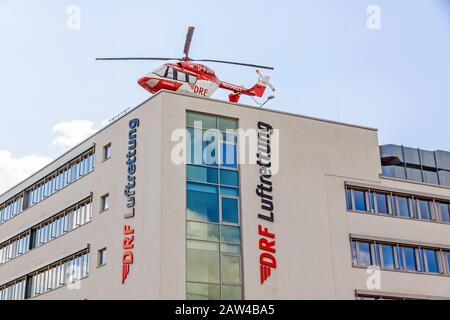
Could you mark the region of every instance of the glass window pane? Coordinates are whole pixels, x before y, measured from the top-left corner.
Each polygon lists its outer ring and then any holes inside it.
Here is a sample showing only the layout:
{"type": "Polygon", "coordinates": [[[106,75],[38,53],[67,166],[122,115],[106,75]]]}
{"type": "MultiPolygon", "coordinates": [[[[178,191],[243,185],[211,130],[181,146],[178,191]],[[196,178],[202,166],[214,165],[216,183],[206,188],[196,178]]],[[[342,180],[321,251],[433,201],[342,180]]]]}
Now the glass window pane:
{"type": "Polygon", "coordinates": [[[220,283],[219,274],[219,246],[217,243],[213,243],[198,241],[191,241],[187,241],[187,281],[210,283],[220,283]]]}
{"type": "Polygon", "coordinates": [[[239,194],[239,189],[237,188],[225,187],[221,187],[220,189],[221,195],[225,195],[238,197],[240,193],[239,194]]]}
{"type": "Polygon", "coordinates": [[[407,197],[397,196],[396,195],[398,206],[398,214],[403,217],[410,217],[410,215],[409,202],[407,197]]]}
{"type": "Polygon", "coordinates": [[[357,242],[358,252],[359,253],[358,258],[358,266],[363,267],[369,267],[371,264],[371,258],[370,247],[369,243],[359,242],[357,242]]]}
{"type": "Polygon", "coordinates": [[[405,259],[405,269],[409,271],[417,271],[417,265],[416,261],[415,252],[414,248],[408,247],[404,247],[403,250],[404,255],[405,259]]]}
{"type": "Polygon", "coordinates": [[[204,240],[219,242],[219,226],[217,225],[203,223],[189,222],[187,224],[187,239],[204,240]]]}
{"type": "Polygon", "coordinates": [[[225,167],[233,168],[237,168],[237,149],[235,144],[232,144],[222,143],[221,152],[221,159],[220,164],[225,167]]]}
{"type": "Polygon", "coordinates": [[[450,222],[450,208],[448,204],[446,203],[440,203],[439,205],[441,217],[441,220],[444,222],[450,222]]]}
{"type": "Polygon", "coordinates": [[[377,206],[377,212],[383,214],[388,214],[388,207],[387,200],[388,198],[386,194],[379,193],[375,193],[375,197],[377,206]]]}
{"type": "Polygon", "coordinates": [[[394,259],[394,253],[393,249],[391,245],[381,245],[383,261],[383,268],[388,269],[393,269],[395,268],[394,259]]]}
{"type": "Polygon", "coordinates": [[[218,119],[219,125],[219,129],[223,131],[229,130],[233,130],[233,131],[237,129],[237,121],[233,119],[220,118],[218,119]]]}
{"type": "Polygon", "coordinates": [[[439,273],[439,267],[437,258],[437,254],[435,250],[431,250],[427,249],[425,250],[423,250],[427,264],[427,272],[435,273],[439,273]]]}
{"type": "Polygon", "coordinates": [[[223,283],[231,283],[240,284],[240,278],[241,280],[240,271],[240,257],[238,256],[234,256],[222,255],[222,279],[223,283]]]}
{"type": "Polygon", "coordinates": [[[221,226],[221,241],[224,242],[231,243],[240,244],[241,240],[240,239],[240,228],[238,227],[225,226],[221,226]]]}
{"type": "Polygon", "coordinates": [[[236,171],[224,170],[220,170],[220,184],[223,185],[235,186],[238,187],[239,185],[239,181],[238,172],[236,171]]]}
{"type": "Polygon", "coordinates": [[[192,127],[194,127],[195,122],[199,122],[201,123],[197,125],[198,128],[200,124],[203,129],[208,129],[217,128],[216,117],[201,114],[195,113],[189,113],[191,112],[187,113],[187,126],[192,127]]]}
{"type": "Polygon", "coordinates": [[[218,285],[210,284],[192,283],[188,282],[187,285],[187,291],[186,296],[187,300],[220,300],[220,286],[218,285]]]}
{"type": "Polygon", "coordinates": [[[188,165],[187,168],[187,179],[189,180],[203,182],[218,184],[218,169],[213,168],[209,168],[197,166],[188,165]]]}
{"type": "Polygon", "coordinates": [[[229,198],[222,198],[222,223],[225,223],[238,224],[239,222],[238,210],[239,204],[237,199],[229,198]]]}
{"type": "Polygon", "coordinates": [[[221,252],[224,253],[240,254],[241,252],[241,250],[240,245],[234,245],[223,243],[221,243],[220,248],[221,252]]]}
{"type": "Polygon", "coordinates": [[[241,300],[242,298],[242,291],[241,286],[222,286],[222,300],[241,300]]]}
{"type": "Polygon", "coordinates": [[[430,204],[428,200],[417,200],[420,211],[420,218],[426,220],[431,220],[431,213],[430,204]]]}
{"type": "Polygon", "coordinates": [[[219,223],[219,211],[218,188],[215,186],[207,185],[196,183],[191,183],[191,182],[187,184],[187,219],[197,221],[212,222],[219,223]]]}
{"type": "Polygon", "coordinates": [[[366,203],[365,192],[363,191],[357,190],[353,190],[355,205],[355,210],[360,211],[367,211],[366,203]]]}
{"type": "Polygon", "coordinates": [[[203,131],[199,129],[188,128],[187,145],[187,163],[192,164],[202,165],[217,166],[217,146],[218,136],[217,132],[211,131],[203,131]]]}

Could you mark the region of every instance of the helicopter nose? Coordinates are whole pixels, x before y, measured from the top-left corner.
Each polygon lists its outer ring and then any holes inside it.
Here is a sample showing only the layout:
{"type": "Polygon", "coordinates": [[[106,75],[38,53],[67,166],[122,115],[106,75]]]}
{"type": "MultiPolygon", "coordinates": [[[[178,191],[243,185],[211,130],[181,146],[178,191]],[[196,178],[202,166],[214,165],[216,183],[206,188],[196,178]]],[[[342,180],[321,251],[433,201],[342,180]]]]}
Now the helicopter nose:
{"type": "Polygon", "coordinates": [[[150,92],[151,93],[155,93],[155,86],[158,84],[159,80],[145,76],[138,79],[138,84],[146,90],[150,92]]]}

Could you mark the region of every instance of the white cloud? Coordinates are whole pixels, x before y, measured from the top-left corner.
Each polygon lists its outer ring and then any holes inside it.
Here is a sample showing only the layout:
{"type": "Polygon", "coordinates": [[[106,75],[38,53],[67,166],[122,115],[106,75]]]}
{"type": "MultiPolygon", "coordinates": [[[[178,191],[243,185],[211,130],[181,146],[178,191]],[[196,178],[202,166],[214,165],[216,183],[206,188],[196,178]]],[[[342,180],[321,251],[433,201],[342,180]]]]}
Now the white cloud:
{"type": "Polygon", "coordinates": [[[69,122],[62,122],[55,125],[52,129],[52,133],[55,137],[52,142],[52,145],[59,147],[63,149],[67,149],[72,147],[81,142],[93,134],[97,131],[92,121],[84,120],[73,120],[69,122]]]}
{"type": "Polygon", "coordinates": [[[29,155],[19,158],[15,158],[10,151],[4,150],[0,150],[0,194],[2,193],[21,181],[37,171],[49,163],[53,159],[46,157],[33,154],[29,155]]]}

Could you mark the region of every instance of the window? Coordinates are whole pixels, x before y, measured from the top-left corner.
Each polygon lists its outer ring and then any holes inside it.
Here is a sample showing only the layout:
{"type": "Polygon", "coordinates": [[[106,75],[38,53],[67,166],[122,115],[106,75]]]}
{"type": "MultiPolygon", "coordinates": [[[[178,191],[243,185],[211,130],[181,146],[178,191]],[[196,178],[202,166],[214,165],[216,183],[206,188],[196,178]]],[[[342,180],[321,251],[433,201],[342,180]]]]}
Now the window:
{"type": "Polygon", "coordinates": [[[347,211],[355,211],[386,215],[426,221],[434,221],[450,223],[450,206],[449,202],[431,198],[424,198],[414,195],[397,194],[393,192],[373,190],[369,189],[362,189],[358,187],[346,187],[346,195],[347,211]]]}
{"type": "Polygon", "coordinates": [[[366,201],[365,192],[360,190],[354,190],[353,192],[354,196],[354,200],[355,210],[358,211],[367,211],[366,201]]]}
{"type": "Polygon", "coordinates": [[[450,252],[446,252],[442,253],[444,254],[444,262],[446,265],[446,269],[447,275],[450,275],[450,252]]]}
{"type": "Polygon", "coordinates": [[[233,224],[238,224],[239,222],[239,206],[238,199],[232,198],[224,198],[223,196],[222,201],[222,223],[233,224]]]}
{"type": "Polygon", "coordinates": [[[188,220],[197,221],[210,222],[219,223],[219,215],[218,194],[218,190],[217,186],[188,182],[187,187],[187,216],[188,220]]]}
{"type": "Polygon", "coordinates": [[[161,66],[163,67],[160,67],[153,71],[153,73],[161,77],[164,77],[166,72],[167,68],[166,66],[161,66]]]}
{"type": "Polygon", "coordinates": [[[106,248],[105,248],[98,250],[98,267],[102,267],[102,266],[106,265],[107,259],[107,252],[106,248]]]}
{"type": "Polygon", "coordinates": [[[416,200],[417,202],[418,216],[421,219],[426,220],[430,220],[432,219],[431,214],[431,208],[430,204],[428,200],[424,200],[418,199],[416,200]]]}
{"type": "Polygon", "coordinates": [[[180,71],[177,71],[177,79],[178,81],[187,82],[187,78],[186,80],[187,75],[184,73],[180,71]]]}
{"type": "Polygon", "coordinates": [[[238,128],[235,120],[188,112],[186,116],[186,122],[188,133],[188,164],[186,170],[186,179],[187,205],[186,209],[187,261],[187,272],[186,295],[187,299],[242,299],[241,251],[240,206],[239,175],[236,158],[237,146],[237,140],[232,132],[223,133],[224,129],[238,128]]]}
{"type": "Polygon", "coordinates": [[[28,252],[29,251],[63,235],[68,232],[91,221],[92,219],[92,198],[90,197],[58,213],[47,219],[0,244],[0,264],[5,263],[28,252]]]}
{"type": "Polygon", "coordinates": [[[197,80],[197,77],[193,75],[189,74],[186,76],[188,76],[188,80],[190,84],[195,84],[197,80]]]}
{"type": "Polygon", "coordinates": [[[111,158],[112,154],[112,147],[110,142],[108,145],[107,143],[107,145],[103,147],[103,161],[105,161],[111,158]]]}
{"type": "Polygon", "coordinates": [[[448,203],[439,203],[439,204],[440,215],[441,221],[446,222],[450,222],[450,207],[448,203]]]}
{"type": "Polygon", "coordinates": [[[387,214],[389,213],[388,208],[388,195],[381,193],[375,193],[375,201],[377,209],[376,212],[379,213],[383,214],[387,214]]]}
{"type": "Polygon", "coordinates": [[[361,242],[357,242],[357,256],[358,266],[363,267],[368,267],[372,265],[371,260],[370,244],[369,243],[361,242]]]}
{"type": "Polygon", "coordinates": [[[369,240],[357,240],[351,239],[351,245],[353,266],[366,268],[372,265],[378,265],[381,269],[393,271],[397,270],[417,273],[444,274],[450,275],[450,253],[438,248],[424,248],[419,245],[417,246],[394,243],[386,243],[369,240]],[[444,267],[441,263],[444,262],[444,267]]]}
{"type": "Polygon", "coordinates": [[[95,147],[78,156],[61,167],[10,199],[0,204],[0,224],[4,223],[22,212],[29,207],[33,206],[75,181],[94,170],[95,147]]]}
{"type": "Polygon", "coordinates": [[[22,300],[31,298],[59,288],[69,283],[78,281],[88,276],[89,272],[89,248],[88,248],[44,267],[27,275],[12,281],[4,285],[0,286],[0,300],[22,300]]]}
{"type": "Polygon", "coordinates": [[[106,194],[101,197],[101,212],[108,210],[109,208],[110,197],[109,194],[106,194]]]}
{"type": "Polygon", "coordinates": [[[170,79],[174,79],[174,69],[172,67],[168,67],[166,77],[170,79]]]}
{"type": "Polygon", "coordinates": [[[387,244],[383,244],[379,246],[381,246],[382,260],[382,265],[384,269],[395,269],[395,262],[394,255],[394,251],[392,246],[387,244]]]}
{"type": "Polygon", "coordinates": [[[219,257],[219,244],[215,243],[196,241],[189,240],[187,243],[187,281],[190,282],[213,283],[220,284],[219,257]]]}
{"type": "Polygon", "coordinates": [[[438,256],[437,251],[430,249],[424,249],[423,251],[426,264],[426,271],[430,273],[439,273],[440,271],[438,260],[438,256]]]}
{"type": "Polygon", "coordinates": [[[408,271],[415,271],[419,270],[417,268],[416,253],[414,248],[412,247],[403,247],[403,258],[405,262],[405,269],[408,271]]]}

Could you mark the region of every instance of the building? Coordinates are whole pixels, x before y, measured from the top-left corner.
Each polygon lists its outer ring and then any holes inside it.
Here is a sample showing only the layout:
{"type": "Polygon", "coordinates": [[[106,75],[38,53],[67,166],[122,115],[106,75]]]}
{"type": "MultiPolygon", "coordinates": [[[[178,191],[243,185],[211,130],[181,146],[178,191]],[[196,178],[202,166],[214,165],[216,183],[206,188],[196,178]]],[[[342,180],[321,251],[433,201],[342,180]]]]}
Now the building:
{"type": "Polygon", "coordinates": [[[426,171],[444,177],[449,164],[445,153],[417,151],[422,157],[418,164],[398,155],[406,149],[392,146],[379,147],[376,129],[363,127],[167,92],[161,92],[116,119],[106,127],[0,197],[0,299],[380,299],[450,299],[450,190],[444,179],[430,178],[426,171]],[[421,182],[399,172],[409,168],[419,169],[421,182]],[[179,161],[183,146],[187,146],[187,158],[194,166],[179,161]],[[246,142],[241,136],[247,134],[250,141],[252,133],[256,133],[256,145],[246,142]],[[248,148],[248,161],[238,161],[248,148]],[[432,153],[435,160],[432,165],[425,165],[432,153]],[[240,128],[238,139],[233,130],[240,128]],[[249,158],[257,154],[256,163],[249,158]]]}

